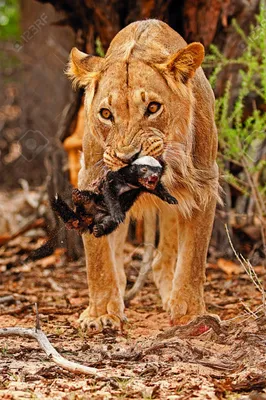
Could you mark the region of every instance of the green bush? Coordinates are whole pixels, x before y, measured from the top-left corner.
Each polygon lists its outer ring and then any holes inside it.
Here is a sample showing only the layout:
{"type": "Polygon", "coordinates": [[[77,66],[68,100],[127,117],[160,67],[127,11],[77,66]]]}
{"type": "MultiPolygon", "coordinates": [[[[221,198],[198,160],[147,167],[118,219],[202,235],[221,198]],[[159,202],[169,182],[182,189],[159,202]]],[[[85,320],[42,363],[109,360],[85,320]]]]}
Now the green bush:
{"type": "Polygon", "coordinates": [[[224,73],[228,79],[222,96],[216,99],[216,119],[219,135],[219,161],[225,180],[231,185],[235,187],[245,196],[250,196],[254,201],[255,207],[254,211],[259,217],[263,227],[265,223],[266,209],[265,201],[266,193],[266,158],[259,155],[266,149],[266,114],[265,110],[266,104],[266,12],[263,0],[260,6],[260,11],[255,25],[251,26],[249,36],[247,36],[234,20],[233,24],[237,32],[241,37],[244,48],[241,56],[236,59],[228,59],[213,44],[210,48],[210,53],[206,56],[205,67],[213,69],[209,80],[214,88],[220,74],[224,73]],[[230,75],[234,76],[234,82],[231,81],[230,75]],[[247,103],[251,104],[247,113],[247,103]],[[239,171],[233,174],[229,171],[235,170],[239,171]],[[233,164],[238,167],[232,169],[233,164]]]}
{"type": "Polygon", "coordinates": [[[1,1],[0,2],[0,40],[3,39],[11,39],[18,38],[19,34],[20,34],[19,21],[19,1],[17,0],[3,0],[1,1]]]}

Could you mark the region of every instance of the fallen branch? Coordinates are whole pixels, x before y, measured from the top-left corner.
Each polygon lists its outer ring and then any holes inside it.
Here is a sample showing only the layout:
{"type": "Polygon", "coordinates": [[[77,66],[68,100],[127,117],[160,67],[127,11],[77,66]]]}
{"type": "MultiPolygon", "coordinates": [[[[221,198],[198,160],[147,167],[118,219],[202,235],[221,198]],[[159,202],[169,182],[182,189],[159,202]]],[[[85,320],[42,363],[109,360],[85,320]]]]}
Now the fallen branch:
{"type": "Polygon", "coordinates": [[[52,346],[44,332],[42,330],[31,328],[22,328],[16,327],[18,328],[4,328],[0,329],[0,336],[18,336],[23,337],[32,338],[37,340],[40,346],[47,356],[52,358],[53,361],[62,368],[77,374],[82,374],[91,375],[99,377],[104,377],[97,369],[79,364],[75,362],[70,361],[60,355],[53,346],[52,346]]]}
{"type": "Polygon", "coordinates": [[[76,374],[81,374],[90,375],[101,378],[106,377],[103,373],[94,368],[82,365],[78,363],[68,360],[59,354],[49,341],[45,333],[41,330],[37,308],[36,306],[36,328],[18,328],[20,327],[4,328],[0,329],[0,336],[4,337],[9,336],[17,336],[31,338],[37,340],[41,348],[46,354],[50,358],[58,365],[62,368],[72,372],[76,374]]]}

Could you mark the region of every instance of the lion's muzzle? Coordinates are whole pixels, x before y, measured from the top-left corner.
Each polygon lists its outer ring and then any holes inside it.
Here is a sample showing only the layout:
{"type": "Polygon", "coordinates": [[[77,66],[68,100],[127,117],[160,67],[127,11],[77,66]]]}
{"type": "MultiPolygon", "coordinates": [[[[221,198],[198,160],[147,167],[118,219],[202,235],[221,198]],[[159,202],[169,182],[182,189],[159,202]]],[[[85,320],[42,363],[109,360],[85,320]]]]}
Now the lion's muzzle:
{"type": "Polygon", "coordinates": [[[139,157],[147,156],[151,156],[155,158],[159,157],[163,154],[164,148],[164,143],[163,138],[153,134],[151,132],[136,136],[136,140],[131,142],[130,145],[119,145],[115,140],[106,147],[103,157],[104,161],[108,168],[115,171],[131,163],[135,159],[139,157]]]}
{"type": "Polygon", "coordinates": [[[117,170],[129,164],[135,159],[137,158],[140,152],[140,147],[134,148],[128,149],[130,148],[116,150],[108,146],[105,151],[103,157],[104,162],[109,168],[113,170],[117,170]]]}

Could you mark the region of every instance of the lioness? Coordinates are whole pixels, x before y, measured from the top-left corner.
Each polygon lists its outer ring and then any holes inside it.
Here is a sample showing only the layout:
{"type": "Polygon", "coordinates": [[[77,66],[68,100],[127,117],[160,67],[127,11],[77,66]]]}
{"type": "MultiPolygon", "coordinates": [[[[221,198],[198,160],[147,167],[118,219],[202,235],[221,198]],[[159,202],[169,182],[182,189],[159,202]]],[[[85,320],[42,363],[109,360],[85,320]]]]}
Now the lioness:
{"type": "MultiPolygon", "coordinates": [[[[167,171],[162,181],[179,203],[177,207],[170,206],[148,194],[143,195],[134,206],[134,214],[139,216],[144,208],[158,207],[160,219],[160,237],[159,250],[162,256],[153,267],[154,278],[162,299],[164,308],[170,312],[171,319],[174,324],[183,324],[205,312],[203,289],[205,278],[205,265],[208,245],[211,233],[218,191],[218,171],[216,162],[217,142],[217,132],[214,119],[214,94],[200,66],[204,57],[204,47],[199,43],[187,44],[180,35],[170,28],[167,24],[157,20],[146,20],[130,24],[115,36],[104,58],[87,55],[74,48],[71,52],[68,74],[76,86],[85,87],[85,103],[86,125],[83,143],[84,161],[79,174],[79,189],[86,190],[92,181],[102,176],[104,164],[114,171],[143,156],[162,157],[167,164],[167,171]]],[[[100,331],[107,327],[118,329],[124,319],[124,306],[123,297],[127,280],[123,267],[123,248],[127,231],[128,220],[112,235],[98,239],[88,234],[83,235],[86,257],[89,292],[89,306],[80,316],[80,322],[83,329],[100,331]]]]}

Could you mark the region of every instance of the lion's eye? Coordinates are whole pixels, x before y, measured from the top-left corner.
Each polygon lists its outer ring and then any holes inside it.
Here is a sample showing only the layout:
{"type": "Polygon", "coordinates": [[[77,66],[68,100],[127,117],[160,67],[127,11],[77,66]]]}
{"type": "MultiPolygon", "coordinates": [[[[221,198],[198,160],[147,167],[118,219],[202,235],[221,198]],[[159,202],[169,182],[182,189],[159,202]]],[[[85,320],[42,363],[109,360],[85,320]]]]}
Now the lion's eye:
{"type": "Polygon", "coordinates": [[[161,107],[161,104],[157,102],[151,102],[148,106],[147,110],[148,114],[153,114],[157,112],[161,107]]]}
{"type": "Polygon", "coordinates": [[[107,120],[111,120],[113,117],[113,116],[110,110],[106,109],[107,108],[102,108],[100,111],[100,113],[101,117],[107,120]]]}
{"type": "Polygon", "coordinates": [[[148,169],[147,168],[147,167],[142,167],[141,170],[141,172],[145,173],[145,171],[146,173],[148,169]]]}

